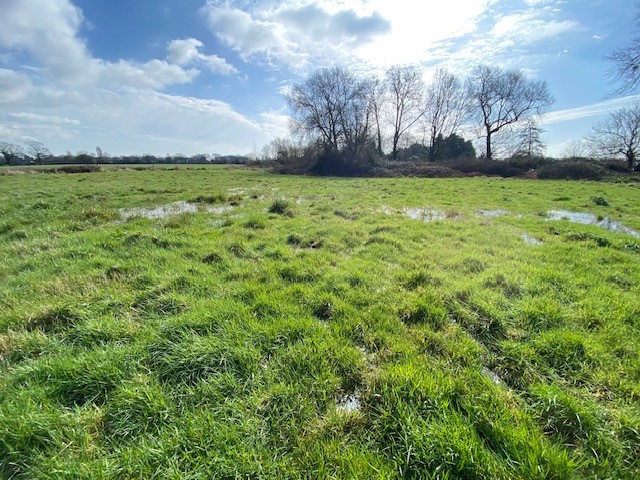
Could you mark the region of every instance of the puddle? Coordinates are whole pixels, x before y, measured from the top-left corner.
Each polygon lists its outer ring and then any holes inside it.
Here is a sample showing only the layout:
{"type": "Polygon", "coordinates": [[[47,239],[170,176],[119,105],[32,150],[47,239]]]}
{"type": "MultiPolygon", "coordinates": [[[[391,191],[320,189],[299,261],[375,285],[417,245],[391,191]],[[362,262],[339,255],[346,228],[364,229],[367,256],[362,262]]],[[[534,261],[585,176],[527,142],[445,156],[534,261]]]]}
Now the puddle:
{"type": "Polygon", "coordinates": [[[236,207],[230,206],[219,206],[217,207],[209,207],[205,208],[205,211],[211,213],[217,214],[219,215],[226,212],[231,211],[236,207]]]}
{"type": "Polygon", "coordinates": [[[494,384],[499,385],[504,385],[504,381],[502,379],[500,375],[493,370],[486,368],[483,367],[481,372],[484,377],[490,379],[494,384]]]}
{"type": "Polygon", "coordinates": [[[125,220],[134,217],[141,217],[149,219],[163,219],[171,216],[178,215],[183,213],[196,212],[198,211],[198,205],[184,201],[178,201],[172,203],[154,208],[147,208],[141,207],[126,209],[119,209],[119,213],[125,220]]]}
{"type": "Polygon", "coordinates": [[[534,246],[538,245],[542,245],[545,243],[540,240],[527,234],[525,234],[519,235],[526,244],[534,246]]]}
{"type": "Polygon", "coordinates": [[[128,219],[134,217],[141,217],[149,219],[164,219],[169,217],[186,213],[195,213],[201,211],[217,214],[221,214],[228,211],[233,210],[234,206],[226,206],[208,207],[203,209],[197,204],[184,201],[175,202],[153,208],[147,208],[141,207],[126,209],[122,208],[118,210],[123,219],[128,219]]]}
{"type": "Polygon", "coordinates": [[[382,205],[377,211],[380,213],[382,213],[388,215],[392,215],[396,212],[393,211],[395,210],[390,207],[386,205],[382,205]]]}
{"type": "Polygon", "coordinates": [[[510,213],[505,210],[501,210],[500,209],[496,210],[481,210],[476,212],[476,215],[483,218],[493,218],[506,215],[510,213]]]}
{"type": "Polygon", "coordinates": [[[361,393],[357,390],[351,394],[344,395],[337,400],[336,405],[336,411],[341,412],[351,413],[360,412],[362,407],[361,398],[361,393]]]}
{"type": "Polygon", "coordinates": [[[364,359],[368,366],[370,366],[370,367],[374,364],[375,360],[375,354],[369,351],[366,347],[362,346],[357,346],[359,347],[355,347],[362,353],[364,359]]]}
{"type": "Polygon", "coordinates": [[[418,220],[429,223],[430,222],[446,220],[447,216],[444,211],[436,210],[415,208],[413,209],[403,209],[404,213],[409,217],[415,220],[418,220]]]}
{"type": "Polygon", "coordinates": [[[584,213],[559,210],[551,210],[546,213],[546,220],[567,220],[574,223],[589,225],[593,225],[613,231],[633,236],[640,239],[640,233],[613,220],[607,218],[599,219],[596,215],[589,213],[584,213]]]}

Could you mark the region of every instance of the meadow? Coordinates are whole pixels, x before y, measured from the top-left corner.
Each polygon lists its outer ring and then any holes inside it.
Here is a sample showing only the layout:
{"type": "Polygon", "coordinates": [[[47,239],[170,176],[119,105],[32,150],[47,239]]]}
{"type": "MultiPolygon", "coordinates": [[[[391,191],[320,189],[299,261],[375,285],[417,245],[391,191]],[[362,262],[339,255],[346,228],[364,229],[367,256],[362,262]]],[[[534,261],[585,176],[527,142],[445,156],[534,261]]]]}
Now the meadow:
{"type": "Polygon", "coordinates": [[[484,178],[438,179],[354,179],[278,176],[245,168],[196,168],[0,176],[0,476],[4,478],[356,479],[503,479],[640,478],[640,233],[640,182],[579,182],[484,178]]]}

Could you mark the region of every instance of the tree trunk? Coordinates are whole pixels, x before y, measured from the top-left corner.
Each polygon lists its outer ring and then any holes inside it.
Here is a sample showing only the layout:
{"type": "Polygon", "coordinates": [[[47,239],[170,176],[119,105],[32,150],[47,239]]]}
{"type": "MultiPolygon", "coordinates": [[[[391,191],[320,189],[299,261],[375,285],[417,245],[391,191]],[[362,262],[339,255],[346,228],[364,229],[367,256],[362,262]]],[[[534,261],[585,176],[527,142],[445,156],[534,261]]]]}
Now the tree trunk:
{"type": "Polygon", "coordinates": [[[491,140],[491,132],[488,128],[487,130],[486,141],[486,156],[487,160],[492,160],[491,140]]]}
{"type": "Polygon", "coordinates": [[[631,171],[634,167],[635,161],[635,152],[628,152],[626,155],[627,159],[628,167],[631,171]]]}
{"type": "Polygon", "coordinates": [[[394,135],[393,141],[392,158],[394,161],[397,160],[398,152],[399,135],[395,134],[394,135]]]}

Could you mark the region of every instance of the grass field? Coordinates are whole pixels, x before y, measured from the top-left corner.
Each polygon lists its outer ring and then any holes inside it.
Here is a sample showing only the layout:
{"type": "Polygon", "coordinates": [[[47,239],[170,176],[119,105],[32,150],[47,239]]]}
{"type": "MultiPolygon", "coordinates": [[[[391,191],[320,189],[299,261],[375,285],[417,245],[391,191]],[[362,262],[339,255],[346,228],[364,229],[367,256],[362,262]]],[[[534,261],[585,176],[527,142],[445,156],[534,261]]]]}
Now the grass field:
{"type": "Polygon", "coordinates": [[[4,478],[139,479],[330,478],[463,478],[504,479],[640,478],[640,237],[640,183],[596,183],[485,179],[340,179],[280,176],[242,169],[197,168],[193,169],[0,176],[0,475],[4,478]],[[569,212],[590,213],[577,219],[597,225],[568,221],[569,212]]]}

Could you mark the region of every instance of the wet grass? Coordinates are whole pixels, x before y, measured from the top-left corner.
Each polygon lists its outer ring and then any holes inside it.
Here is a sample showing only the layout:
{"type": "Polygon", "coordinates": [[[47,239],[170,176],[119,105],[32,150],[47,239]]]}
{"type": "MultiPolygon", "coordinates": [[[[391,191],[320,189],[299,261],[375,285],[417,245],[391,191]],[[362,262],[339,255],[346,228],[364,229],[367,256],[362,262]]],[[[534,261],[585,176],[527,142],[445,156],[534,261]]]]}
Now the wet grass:
{"type": "Polygon", "coordinates": [[[88,174],[0,176],[0,477],[12,478],[630,478],[640,477],[640,240],[624,231],[548,218],[549,210],[588,213],[640,232],[639,184],[629,183],[552,182],[490,179],[331,179],[275,176],[248,170],[209,168],[192,170],[106,171],[88,174]]]}

